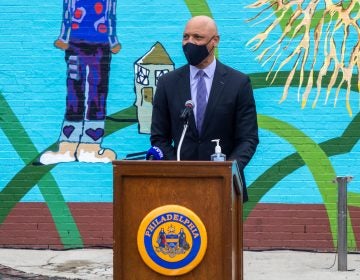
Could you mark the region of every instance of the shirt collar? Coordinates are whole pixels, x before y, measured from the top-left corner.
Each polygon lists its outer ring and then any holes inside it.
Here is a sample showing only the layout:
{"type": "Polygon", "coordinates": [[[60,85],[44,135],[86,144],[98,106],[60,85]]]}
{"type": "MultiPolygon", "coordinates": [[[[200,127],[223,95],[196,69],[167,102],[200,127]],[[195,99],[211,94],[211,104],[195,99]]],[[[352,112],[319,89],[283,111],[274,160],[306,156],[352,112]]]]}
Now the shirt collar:
{"type": "Polygon", "coordinates": [[[200,69],[195,66],[190,65],[190,75],[191,79],[195,79],[195,77],[197,73],[199,70],[203,70],[208,78],[213,79],[214,74],[216,66],[216,59],[214,59],[211,64],[206,67],[207,68],[201,69],[200,69]]]}

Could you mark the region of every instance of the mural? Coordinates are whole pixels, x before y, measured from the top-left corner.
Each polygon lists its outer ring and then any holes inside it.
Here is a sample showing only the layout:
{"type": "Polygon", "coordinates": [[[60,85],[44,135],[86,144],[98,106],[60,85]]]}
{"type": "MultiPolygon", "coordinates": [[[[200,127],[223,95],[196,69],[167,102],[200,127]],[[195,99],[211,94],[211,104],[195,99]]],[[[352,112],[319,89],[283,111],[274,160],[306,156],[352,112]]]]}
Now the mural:
{"type": "Polygon", "coordinates": [[[0,141],[2,149],[0,156],[0,245],[5,246],[74,248],[95,245],[111,246],[112,198],[112,166],[106,163],[115,158],[140,158],[150,145],[149,132],[153,96],[159,76],[185,63],[181,50],[181,39],[183,24],[192,15],[205,14],[215,18],[219,25],[221,40],[216,56],[221,60],[250,75],[257,105],[260,131],[260,146],[246,171],[250,201],[244,205],[245,232],[245,246],[251,248],[291,248],[331,250],[337,245],[336,205],[337,189],[333,181],[337,175],[354,175],[354,180],[349,184],[348,247],[354,250],[360,248],[360,224],[357,218],[360,212],[359,159],[360,116],[359,111],[359,30],[358,21],[360,5],[358,1],[305,0],[281,1],[270,0],[222,1],[188,0],[171,2],[160,0],[143,10],[138,10],[145,1],[91,1],[93,9],[78,2],[64,0],[64,7],[51,6],[52,12],[42,16],[41,21],[51,23],[31,29],[31,24],[40,17],[30,7],[46,5],[38,0],[31,4],[19,0],[16,6],[3,6],[2,18],[13,22],[23,33],[14,37],[12,30],[1,29],[0,44],[22,46],[20,56],[18,48],[6,48],[0,70],[0,141]],[[81,33],[82,23],[98,27],[99,35],[111,34],[105,49],[92,45],[92,35],[81,33]],[[35,236],[45,226],[46,240],[25,233],[14,239],[9,238],[21,225],[25,229],[30,222],[36,225],[35,236]],[[66,72],[59,65],[63,58],[60,51],[48,45],[58,30],[61,7],[63,11],[62,31],[54,46],[65,50],[66,72]],[[83,47],[94,51],[89,59],[83,59],[83,47]],[[121,34],[122,49],[118,56],[110,57],[121,49],[115,31],[121,34]],[[56,142],[52,142],[62,121],[61,136],[56,142]],[[15,19],[14,10],[23,13],[22,22],[15,19]],[[82,42],[71,49],[73,41],[80,38],[82,42]],[[90,14],[91,21],[83,22],[84,16],[90,14]],[[90,99],[100,106],[88,106],[90,99]],[[50,47],[39,48],[40,42],[50,47]],[[44,221],[54,226],[49,230],[44,221]],[[327,106],[332,99],[334,106],[327,106]],[[271,231],[283,230],[271,235],[271,231]],[[64,103],[64,91],[67,95],[64,103]]]}

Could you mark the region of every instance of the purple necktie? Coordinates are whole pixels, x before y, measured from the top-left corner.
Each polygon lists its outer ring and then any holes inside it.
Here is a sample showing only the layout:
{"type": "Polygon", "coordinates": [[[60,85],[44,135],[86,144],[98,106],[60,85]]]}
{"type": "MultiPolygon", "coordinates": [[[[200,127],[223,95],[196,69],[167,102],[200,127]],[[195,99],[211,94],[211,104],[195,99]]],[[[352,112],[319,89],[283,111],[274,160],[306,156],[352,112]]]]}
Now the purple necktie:
{"type": "Polygon", "coordinates": [[[197,107],[196,111],[197,129],[199,133],[200,135],[204,118],[207,101],[206,102],[207,91],[205,82],[204,78],[205,72],[201,70],[200,69],[196,75],[198,80],[197,83],[197,92],[196,99],[197,107]]]}

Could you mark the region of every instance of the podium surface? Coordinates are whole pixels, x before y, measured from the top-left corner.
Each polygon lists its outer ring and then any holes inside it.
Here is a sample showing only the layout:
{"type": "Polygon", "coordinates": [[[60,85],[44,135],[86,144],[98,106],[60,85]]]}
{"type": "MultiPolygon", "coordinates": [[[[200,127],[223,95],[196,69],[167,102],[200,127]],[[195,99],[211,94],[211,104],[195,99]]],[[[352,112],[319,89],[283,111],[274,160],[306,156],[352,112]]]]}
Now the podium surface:
{"type": "Polygon", "coordinates": [[[241,185],[236,162],[170,161],[114,161],[114,213],[113,233],[114,243],[114,279],[197,279],[243,279],[242,208],[241,185]],[[188,244],[181,249],[181,234],[175,231],[173,225],[180,222],[184,225],[187,235],[188,244]],[[160,231],[167,231],[167,245],[162,247],[159,236],[160,231]],[[194,214],[188,221],[199,219],[201,226],[194,222],[195,226],[186,221],[188,211],[194,214]],[[179,254],[171,256],[168,247],[179,254]],[[186,209],[184,216],[176,210],[186,209]],[[201,239],[201,243],[196,250],[196,242],[201,239]],[[169,238],[178,237],[169,243],[169,238]],[[162,216],[161,209],[167,209],[162,216]],[[164,217],[175,219],[171,222],[164,217]],[[147,220],[154,212],[157,216],[151,217],[147,220]],[[150,237],[154,241],[145,241],[150,237]],[[156,231],[157,235],[151,237],[156,231]]]}

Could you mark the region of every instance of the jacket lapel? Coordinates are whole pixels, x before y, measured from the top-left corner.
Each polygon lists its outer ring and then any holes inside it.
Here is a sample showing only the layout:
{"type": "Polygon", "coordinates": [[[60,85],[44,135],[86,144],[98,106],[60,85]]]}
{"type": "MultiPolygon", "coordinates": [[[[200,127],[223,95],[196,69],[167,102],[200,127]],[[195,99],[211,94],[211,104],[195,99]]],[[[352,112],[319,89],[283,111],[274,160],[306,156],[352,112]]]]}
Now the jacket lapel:
{"type": "MultiPolygon", "coordinates": [[[[188,64],[179,69],[179,78],[177,82],[177,86],[175,90],[178,94],[176,95],[179,97],[179,101],[183,108],[185,108],[185,105],[186,101],[191,100],[190,78],[190,71],[189,66],[188,64]]],[[[197,132],[195,120],[194,112],[190,115],[189,122],[189,129],[193,130],[193,132],[197,132]]]]}
{"type": "Polygon", "coordinates": [[[176,88],[175,87],[174,92],[177,92],[179,97],[179,102],[185,106],[185,102],[192,99],[191,98],[190,81],[190,76],[189,71],[190,73],[189,67],[190,66],[186,65],[181,68],[180,68],[178,73],[179,77],[176,88]]]}
{"type": "Polygon", "coordinates": [[[202,130],[205,132],[208,125],[209,125],[211,117],[219,98],[220,98],[223,88],[225,84],[225,79],[226,71],[222,64],[217,60],[216,63],[216,67],[212,84],[208,102],[205,113],[202,130]]]}

